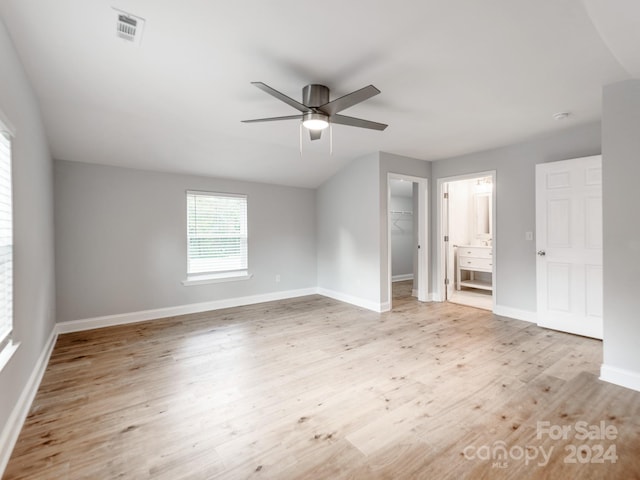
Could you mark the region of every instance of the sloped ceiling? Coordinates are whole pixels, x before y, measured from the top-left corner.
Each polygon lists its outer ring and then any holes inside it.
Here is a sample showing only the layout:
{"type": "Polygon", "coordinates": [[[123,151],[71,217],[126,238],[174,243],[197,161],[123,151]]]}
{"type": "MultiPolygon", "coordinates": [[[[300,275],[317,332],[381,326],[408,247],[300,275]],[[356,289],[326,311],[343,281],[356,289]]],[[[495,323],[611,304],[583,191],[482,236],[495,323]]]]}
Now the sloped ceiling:
{"type": "MultiPolygon", "coordinates": [[[[234,178],[314,188],[355,157],[382,150],[427,161],[490,148],[600,119],[601,86],[627,78],[637,70],[623,67],[625,52],[614,56],[608,48],[618,39],[603,41],[584,3],[579,0],[423,0],[390,2],[385,0],[315,1],[299,0],[183,1],[155,0],[2,0],[0,14],[11,35],[38,96],[54,157],[60,159],[234,178]],[[305,134],[301,157],[297,121],[242,125],[239,120],[297,113],[249,84],[260,80],[298,100],[305,83],[321,83],[331,87],[332,99],[372,83],[383,93],[343,113],[390,124],[384,133],[336,125],[333,130],[333,155],[329,155],[329,136],[310,144],[305,134]],[[115,36],[114,6],[147,20],[140,47],[115,36]],[[573,115],[562,123],[552,119],[552,113],[565,110],[573,115]]],[[[607,24],[625,21],[610,11],[607,24]]]]}
{"type": "Polygon", "coordinates": [[[603,40],[615,57],[633,78],[640,78],[640,2],[636,0],[583,0],[589,15],[603,40]]]}

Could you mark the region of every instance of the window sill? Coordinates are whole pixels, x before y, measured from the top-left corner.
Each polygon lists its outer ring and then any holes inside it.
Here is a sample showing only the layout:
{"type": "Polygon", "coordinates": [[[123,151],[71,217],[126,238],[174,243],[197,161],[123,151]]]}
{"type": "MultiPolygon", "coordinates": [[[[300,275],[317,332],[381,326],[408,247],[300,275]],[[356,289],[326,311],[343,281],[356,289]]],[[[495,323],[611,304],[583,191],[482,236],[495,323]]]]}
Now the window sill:
{"type": "Polygon", "coordinates": [[[218,274],[196,275],[190,276],[181,282],[183,286],[188,286],[208,284],[230,282],[248,280],[252,278],[254,274],[250,274],[246,271],[241,271],[239,272],[235,272],[218,274]]]}
{"type": "Polygon", "coordinates": [[[15,342],[11,341],[7,344],[6,344],[0,353],[0,371],[2,371],[4,367],[8,364],[10,360],[13,355],[17,350],[20,345],[20,342],[15,342]]]}

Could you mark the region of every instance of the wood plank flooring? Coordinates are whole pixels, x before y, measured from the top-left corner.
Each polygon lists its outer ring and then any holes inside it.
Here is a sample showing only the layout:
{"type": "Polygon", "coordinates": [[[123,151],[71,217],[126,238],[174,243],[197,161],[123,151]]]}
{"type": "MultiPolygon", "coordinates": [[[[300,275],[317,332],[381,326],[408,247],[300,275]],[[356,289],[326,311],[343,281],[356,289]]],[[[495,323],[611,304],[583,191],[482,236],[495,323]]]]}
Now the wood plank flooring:
{"type": "Polygon", "coordinates": [[[467,479],[640,479],[640,393],[598,381],[602,347],[599,341],[541,329],[531,324],[496,316],[486,311],[452,304],[420,303],[410,297],[410,285],[395,285],[393,313],[377,314],[319,296],[301,298],[64,335],[59,337],[39,390],[3,478],[8,479],[467,479]],[[578,439],[579,423],[616,429],[615,438],[578,439]],[[571,428],[565,438],[553,439],[555,428],[571,428]],[[545,422],[551,431],[540,429],[538,422],[545,422]]]}
{"type": "Polygon", "coordinates": [[[453,303],[479,308],[492,311],[493,307],[493,299],[491,291],[462,287],[461,291],[453,289],[451,296],[448,300],[453,303]]]}

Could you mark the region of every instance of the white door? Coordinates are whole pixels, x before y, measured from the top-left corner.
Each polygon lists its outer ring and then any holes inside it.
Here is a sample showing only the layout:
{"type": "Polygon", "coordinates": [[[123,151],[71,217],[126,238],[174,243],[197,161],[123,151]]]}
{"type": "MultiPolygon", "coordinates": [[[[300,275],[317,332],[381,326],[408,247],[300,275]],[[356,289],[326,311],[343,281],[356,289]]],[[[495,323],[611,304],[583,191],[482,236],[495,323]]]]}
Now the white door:
{"type": "Polygon", "coordinates": [[[602,339],[602,300],[603,296],[602,271],[602,176],[601,155],[536,165],[537,297],[537,307],[538,325],[549,328],[602,339]]]}

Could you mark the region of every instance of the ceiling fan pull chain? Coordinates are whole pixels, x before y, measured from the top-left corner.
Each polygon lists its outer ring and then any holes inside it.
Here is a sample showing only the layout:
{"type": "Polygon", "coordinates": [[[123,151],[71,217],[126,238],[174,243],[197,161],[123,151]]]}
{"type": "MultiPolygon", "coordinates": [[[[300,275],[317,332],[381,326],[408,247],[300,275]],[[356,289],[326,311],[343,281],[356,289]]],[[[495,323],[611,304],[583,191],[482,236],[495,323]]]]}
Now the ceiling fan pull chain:
{"type": "Polygon", "coordinates": [[[333,148],[333,142],[332,129],[332,125],[330,122],[329,127],[330,147],[330,156],[332,156],[333,148]]]}
{"type": "Polygon", "coordinates": [[[302,142],[303,142],[302,137],[302,123],[300,123],[299,128],[299,144],[300,158],[302,161],[303,157],[302,153],[303,149],[302,142]]]}

